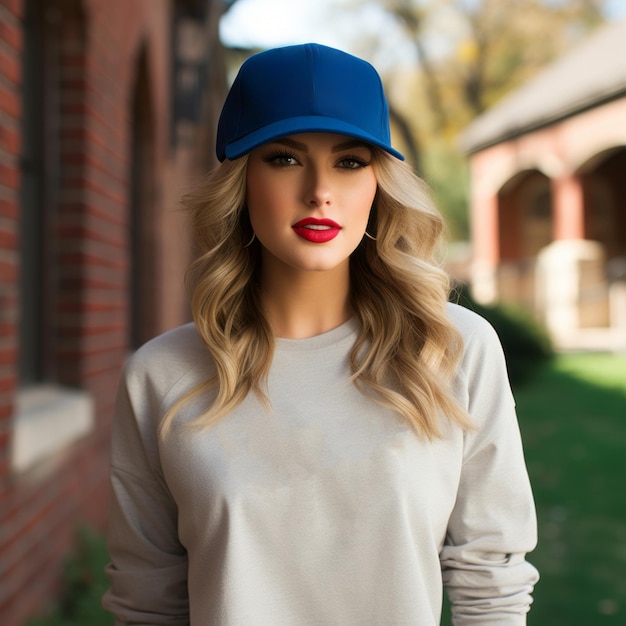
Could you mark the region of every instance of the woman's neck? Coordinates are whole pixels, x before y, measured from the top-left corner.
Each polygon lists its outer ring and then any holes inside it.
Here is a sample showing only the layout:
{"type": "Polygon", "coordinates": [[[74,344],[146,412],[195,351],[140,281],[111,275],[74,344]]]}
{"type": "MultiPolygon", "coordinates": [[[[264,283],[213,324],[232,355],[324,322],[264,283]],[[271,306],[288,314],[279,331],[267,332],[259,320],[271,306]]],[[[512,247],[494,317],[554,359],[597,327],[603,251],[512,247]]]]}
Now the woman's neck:
{"type": "Polygon", "coordinates": [[[345,265],[328,271],[304,271],[282,267],[280,271],[274,271],[270,268],[262,272],[261,287],[261,300],[265,315],[276,337],[286,338],[303,338],[315,336],[336,328],[352,317],[353,311],[350,302],[349,291],[350,283],[348,262],[345,265]]]}

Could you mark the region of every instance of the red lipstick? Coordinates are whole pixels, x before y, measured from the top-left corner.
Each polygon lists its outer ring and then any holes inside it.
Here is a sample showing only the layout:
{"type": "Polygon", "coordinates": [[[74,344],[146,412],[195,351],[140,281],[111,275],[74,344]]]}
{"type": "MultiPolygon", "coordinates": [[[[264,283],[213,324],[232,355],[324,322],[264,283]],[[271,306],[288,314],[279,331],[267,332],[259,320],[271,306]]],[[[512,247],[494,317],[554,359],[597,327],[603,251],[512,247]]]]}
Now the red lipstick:
{"type": "Polygon", "coordinates": [[[292,227],[295,233],[302,238],[313,243],[325,243],[335,238],[339,233],[341,229],[340,225],[333,221],[328,219],[320,219],[309,217],[294,224],[292,227]]]}

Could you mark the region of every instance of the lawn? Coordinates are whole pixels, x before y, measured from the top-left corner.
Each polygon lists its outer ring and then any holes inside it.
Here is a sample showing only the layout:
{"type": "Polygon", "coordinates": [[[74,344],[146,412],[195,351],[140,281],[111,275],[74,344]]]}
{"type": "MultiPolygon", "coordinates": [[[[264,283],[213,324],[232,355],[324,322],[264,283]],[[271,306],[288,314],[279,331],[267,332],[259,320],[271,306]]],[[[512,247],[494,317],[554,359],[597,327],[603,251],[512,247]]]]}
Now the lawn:
{"type": "Polygon", "coordinates": [[[534,606],[529,617],[529,624],[541,626],[583,626],[626,623],[626,357],[601,354],[560,355],[552,364],[539,369],[530,384],[516,390],[519,420],[525,445],[527,462],[536,499],[539,524],[539,547],[529,558],[540,570],[542,578],[536,589],[534,606]]]}
{"type": "MultiPolygon", "coordinates": [[[[542,577],[535,594],[535,602],[528,620],[530,626],[600,626],[604,624],[626,624],[626,389],[626,356],[583,354],[579,355],[562,355],[536,371],[531,381],[516,390],[519,419],[537,505],[539,525],[539,547],[528,559],[539,568],[542,577]]],[[[83,548],[69,568],[72,591],[62,604],[65,608],[49,620],[36,621],[33,626],[109,624],[111,619],[99,608],[99,598],[106,581],[102,580],[102,567],[106,559],[106,551],[101,539],[88,535],[82,542],[83,548]]],[[[444,616],[443,624],[449,624],[448,616],[444,616]]]]}

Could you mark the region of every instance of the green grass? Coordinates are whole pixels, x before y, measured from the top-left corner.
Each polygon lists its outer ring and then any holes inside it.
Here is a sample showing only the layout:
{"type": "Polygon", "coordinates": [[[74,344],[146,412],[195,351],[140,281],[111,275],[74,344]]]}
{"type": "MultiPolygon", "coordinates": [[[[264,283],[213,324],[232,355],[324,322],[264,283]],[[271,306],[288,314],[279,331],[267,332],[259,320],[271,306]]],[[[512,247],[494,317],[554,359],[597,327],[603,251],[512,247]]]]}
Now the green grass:
{"type": "Polygon", "coordinates": [[[63,595],[47,615],[30,621],[28,626],[113,626],[114,620],[112,615],[104,611],[101,605],[101,597],[110,584],[103,571],[108,559],[105,539],[87,527],[82,527],[78,530],[75,552],[66,562],[64,570],[64,584],[63,595]]]}
{"type": "Polygon", "coordinates": [[[537,372],[530,383],[516,391],[519,419],[525,446],[526,457],[536,500],[539,525],[539,547],[528,559],[539,568],[542,578],[536,589],[534,605],[528,623],[540,626],[626,624],[626,357],[603,354],[561,355],[537,372]]]}
{"type": "MultiPolygon", "coordinates": [[[[534,594],[535,600],[528,618],[528,626],[594,626],[626,624],[626,355],[591,354],[559,355],[539,367],[528,382],[515,388],[519,421],[536,502],[539,528],[539,546],[528,558],[540,571],[541,577],[534,594]]],[[[442,625],[447,626],[451,623],[446,606],[442,625]]]]}

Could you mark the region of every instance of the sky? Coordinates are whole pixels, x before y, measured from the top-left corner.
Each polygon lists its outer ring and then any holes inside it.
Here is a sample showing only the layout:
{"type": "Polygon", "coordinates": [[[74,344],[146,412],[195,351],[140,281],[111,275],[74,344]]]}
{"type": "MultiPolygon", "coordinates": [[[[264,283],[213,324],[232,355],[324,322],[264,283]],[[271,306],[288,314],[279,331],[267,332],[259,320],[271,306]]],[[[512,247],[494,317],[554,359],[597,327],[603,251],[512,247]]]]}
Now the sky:
{"type": "MultiPolygon", "coordinates": [[[[376,40],[383,64],[411,63],[413,52],[401,29],[387,13],[373,0],[365,5],[347,0],[238,0],[222,20],[220,28],[221,37],[225,44],[232,47],[249,48],[268,48],[312,41],[356,53],[360,41],[376,40]]],[[[626,0],[607,0],[607,16],[612,19],[626,19],[626,0]]]]}
{"type": "Polygon", "coordinates": [[[327,26],[328,10],[334,4],[334,0],[302,0],[295,2],[288,0],[238,0],[222,20],[220,30],[222,39],[226,44],[246,48],[261,48],[299,43],[316,33],[325,40],[317,43],[336,43],[336,37],[327,26]]]}
{"type": "Polygon", "coordinates": [[[384,12],[376,2],[351,4],[350,0],[249,0],[238,0],[222,19],[220,26],[220,33],[223,42],[230,47],[262,49],[299,43],[312,42],[328,45],[369,58],[368,50],[375,50],[377,65],[382,66],[402,64],[411,65],[414,61],[414,50],[401,28],[390,15],[384,12]]]}
{"type": "Polygon", "coordinates": [[[611,19],[626,19],[626,1],[622,0],[608,0],[607,5],[607,16],[611,19]]]}
{"type": "Polygon", "coordinates": [[[335,22],[337,17],[333,15],[333,8],[337,4],[336,0],[300,0],[296,3],[292,0],[238,0],[221,21],[221,37],[226,44],[246,48],[261,48],[313,41],[330,45],[335,45],[341,42],[342,37],[335,22]]]}
{"type": "MultiPolygon", "coordinates": [[[[238,0],[222,20],[220,30],[222,40],[229,47],[260,49],[306,42],[314,42],[329,45],[367,58],[383,70],[388,66],[413,65],[415,51],[397,23],[373,0],[365,5],[347,0],[238,0]],[[377,58],[370,58],[373,53],[377,58]]],[[[607,0],[607,16],[613,19],[626,19],[626,0],[607,0]]]]}

